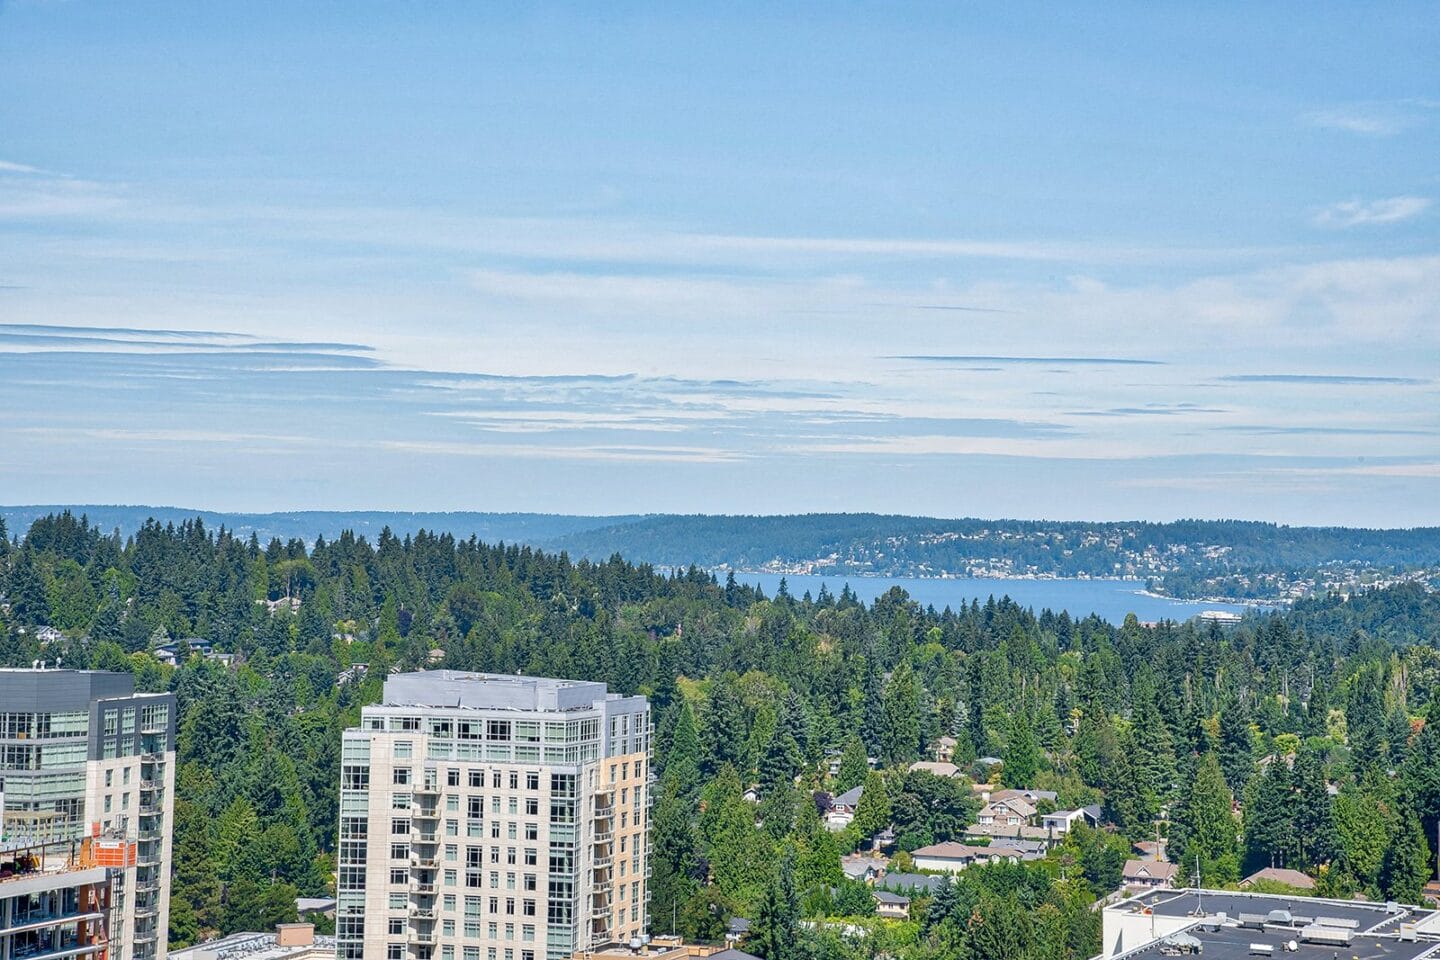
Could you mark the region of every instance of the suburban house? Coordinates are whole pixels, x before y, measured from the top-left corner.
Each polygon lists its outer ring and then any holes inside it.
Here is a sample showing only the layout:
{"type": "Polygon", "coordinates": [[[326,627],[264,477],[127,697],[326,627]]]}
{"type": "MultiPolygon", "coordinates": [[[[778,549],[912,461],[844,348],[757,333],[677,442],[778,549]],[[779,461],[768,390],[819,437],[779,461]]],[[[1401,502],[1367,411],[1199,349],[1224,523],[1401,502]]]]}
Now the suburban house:
{"type": "Polygon", "coordinates": [[[1172,887],[1174,879],[1179,871],[1179,865],[1164,861],[1126,860],[1123,870],[1123,882],[1129,886],[1160,887],[1172,887]]]}
{"type": "Polygon", "coordinates": [[[1030,788],[1007,788],[991,792],[989,798],[991,802],[1016,798],[1021,798],[1037,807],[1042,803],[1047,803],[1054,805],[1057,801],[1058,795],[1055,791],[1028,789],[1030,788]]]}
{"type": "Polygon", "coordinates": [[[1001,845],[1014,847],[1022,841],[1037,843],[1044,848],[1047,841],[1053,843],[1056,839],[1053,834],[1041,827],[1028,824],[1011,825],[994,823],[990,824],[976,823],[966,827],[965,834],[968,839],[985,840],[1001,845]]]}
{"type": "Polygon", "coordinates": [[[842,871],[848,879],[871,883],[884,876],[887,864],[885,860],[879,858],[857,855],[841,858],[840,862],[842,871]]]}
{"type": "Polygon", "coordinates": [[[952,763],[946,762],[918,761],[910,765],[909,771],[924,771],[943,778],[953,778],[961,775],[961,771],[952,763]]]}
{"type": "Polygon", "coordinates": [[[909,919],[911,898],[907,896],[884,890],[873,890],[872,897],[876,906],[876,913],[880,918],[899,919],[909,919]]]}
{"type": "Polygon", "coordinates": [[[993,799],[980,810],[977,819],[978,823],[985,826],[1018,826],[1029,823],[1038,811],[1033,804],[1021,797],[1009,797],[1004,799],[993,799]]]}
{"type": "Polygon", "coordinates": [[[1078,823],[1084,823],[1089,826],[1095,826],[1100,822],[1102,810],[1099,804],[1070,810],[1059,810],[1043,816],[1042,824],[1045,829],[1057,836],[1061,836],[1069,832],[1072,827],[1078,823]]]}
{"type": "Polygon", "coordinates": [[[1258,881],[1265,881],[1282,884],[1289,887],[1302,890],[1314,890],[1317,882],[1311,877],[1300,871],[1284,868],[1268,867],[1257,871],[1246,877],[1239,883],[1240,889],[1246,889],[1258,881]]]}
{"type": "Polygon", "coordinates": [[[848,827],[853,820],[861,797],[863,793],[863,785],[858,785],[833,798],[831,802],[831,808],[826,817],[827,827],[833,831],[839,831],[848,827]]]}
{"type": "Polygon", "coordinates": [[[1015,863],[1022,859],[1021,853],[1013,848],[1002,846],[974,846],[952,841],[919,848],[910,853],[916,869],[956,873],[972,865],[1005,862],[1015,863]]]}
{"type": "Polygon", "coordinates": [[[736,916],[728,920],[725,938],[726,942],[731,945],[747,940],[751,932],[751,923],[747,918],[736,916]]]}
{"type": "Polygon", "coordinates": [[[932,895],[938,891],[945,878],[931,874],[887,873],[880,882],[883,887],[890,890],[923,895],[932,895]]]}
{"type": "Polygon", "coordinates": [[[937,762],[952,762],[954,757],[954,752],[957,742],[954,737],[946,736],[942,736],[938,738],[933,747],[934,757],[937,762]]]}

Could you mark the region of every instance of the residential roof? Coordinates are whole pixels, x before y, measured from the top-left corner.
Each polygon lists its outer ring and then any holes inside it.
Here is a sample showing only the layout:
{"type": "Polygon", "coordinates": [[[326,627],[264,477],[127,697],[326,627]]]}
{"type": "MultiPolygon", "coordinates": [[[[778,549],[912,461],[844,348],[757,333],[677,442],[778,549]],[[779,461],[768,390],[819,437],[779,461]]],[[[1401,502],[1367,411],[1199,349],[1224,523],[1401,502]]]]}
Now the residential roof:
{"type": "Polygon", "coordinates": [[[991,802],[1006,800],[1014,798],[1022,798],[1032,803],[1042,800],[1054,802],[1058,799],[1058,795],[1055,791],[1037,790],[1026,788],[1008,788],[995,791],[990,795],[991,802]]]}
{"type": "Polygon", "coordinates": [[[975,846],[952,841],[948,841],[919,848],[911,852],[913,857],[925,857],[937,859],[951,859],[962,860],[997,857],[1021,856],[1020,851],[1007,846],[996,845],[986,846],[975,846]]]}
{"type": "Polygon", "coordinates": [[[866,857],[856,857],[852,858],[842,858],[841,863],[842,871],[849,877],[860,877],[871,871],[878,873],[883,872],[887,864],[882,859],[866,857]]]}
{"type": "Polygon", "coordinates": [[[730,919],[727,924],[727,929],[730,934],[745,934],[750,932],[751,928],[751,923],[747,918],[736,916],[730,919]]]}
{"type": "Polygon", "coordinates": [[[949,778],[957,776],[960,771],[952,762],[920,761],[910,765],[909,771],[925,771],[937,776],[949,778]]]}
{"type": "Polygon", "coordinates": [[[1138,879],[1172,879],[1179,870],[1179,865],[1165,861],[1140,860],[1127,860],[1124,865],[1123,876],[1125,880],[1138,879]]]}
{"type": "Polygon", "coordinates": [[[1030,817],[1036,814],[1037,808],[1023,797],[1010,797],[998,799],[992,797],[991,802],[986,805],[985,810],[993,811],[998,808],[1007,809],[1022,817],[1030,817]]]}
{"type": "Polygon", "coordinates": [[[832,806],[853,806],[857,805],[863,792],[863,785],[858,785],[832,798],[832,806]]]}
{"type": "Polygon", "coordinates": [[[885,890],[877,889],[871,892],[874,900],[878,903],[899,906],[908,906],[911,901],[910,897],[885,890]]]}
{"type": "Polygon", "coordinates": [[[302,913],[318,911],[326,911],[334,909],[337,904],[336,898],[322,897],[317,898],[309,897],[301,897],[296,899],[297,912],[302,913]]]}
{"type": "Polygon", "coordinates": [[[930,893],[934,893],[942,884],[946,878],[941,876],[929,874],[901,873],[888,873],[880,882],[885,889],[930,893]]]}
{"type": "Polygon", "coordinates": [[[1299,889],[1311,890],[1317,886],[1315,880],[1301,871],[1285,868],[1268,867],[1257,871],[1246,877],[1241,882],[1242,887],[1258,881],[1271,881],[1280,883],[1299,889]]]}

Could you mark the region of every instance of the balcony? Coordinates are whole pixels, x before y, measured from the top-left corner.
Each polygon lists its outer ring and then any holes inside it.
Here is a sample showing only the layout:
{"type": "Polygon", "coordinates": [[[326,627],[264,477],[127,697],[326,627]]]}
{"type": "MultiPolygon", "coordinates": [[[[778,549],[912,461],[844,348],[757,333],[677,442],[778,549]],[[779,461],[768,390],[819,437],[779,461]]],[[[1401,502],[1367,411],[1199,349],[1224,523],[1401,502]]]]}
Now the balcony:
{"type": "Polygon", "coordinates": [[[412,906],[410,912],[411,918],[422,921],[433,921],[436,917],[436,912],[433,907],[428,907],[412,906]]]}
{"type": "Polygon", "coordinates": [[[439,863],[438,857],[434,855],[423,855],[411,853],[410,863],[413,868],[428,870],[438,869],[439,863]]]}
{"type": "MultiPolygon", "coordinates": [[[[107,944],[103,942],[85,944],[70,940],[53,947],[42,947],[26,952],[20,948],[11,949],[10,960],[47,960],[95,954],[106,950],[107,944]]],[[[112,940],[109,946],[113,946],[116,942],[112,940]]]]}
{"type": "Polygon", "coordinates": [[[597,805],[594,812],[595,819],[607,819],[613,817],[614,813],[614,805],[609,805],[603,806],[597,805]]]}
{"type": "Polygon", "coordinates": [[[414,807],[411,812],[412,820],[436,820],[440,819],[440,812],[437,807],[414,807]]]}
{"type": "Polygon", "coordinates": [[[55,912],[39,911],[26,914],[18,912],[10,918],[8,927],[0,920],[0,938],[20,933],[42,930],[48,927],[75,922],[101,919],[107,915],[102,912],[79,909],[66,912],[55,912]]]}
{"type": "Polygon", "coordinates": [[[597,845],[609,843],[614,838],[613,830],[608,828],[603,830],[597,829],[593,835],[592,842],[597,845]]]}
{"type": "Polygon", "coordinates": [[[412,881],[410,887],[411,891],[416,894],[422,896],[434,896],[436,893],[436,883],[430,882],[412,881]]]}
{"type": "Polygon", "coordinates": [[[438,937],[434,930],[420,932],[412,932],[409,938],[411,943],[421,945],[434,945],[437,941],[438,937]]]}
{"type": "Polygon", "coordinates": [[[416,796],[439,796],[441,789],[437,783],[426,783],[414,786],[413,793],[416,796]]]}
{"type": "Polygon", "coordinates": [[[139,815],[144,816],[150,816],[163,815],[164,809],[162,805],[155,803],[141,803],[138,808],[139,815]]]}
{"type": "Polygon", "coordinates": [[[598,856],[593,858],[592,865],[595,870],[608,869],[613,865],[613,856],[608,854],[603,856],[598,856]]]}

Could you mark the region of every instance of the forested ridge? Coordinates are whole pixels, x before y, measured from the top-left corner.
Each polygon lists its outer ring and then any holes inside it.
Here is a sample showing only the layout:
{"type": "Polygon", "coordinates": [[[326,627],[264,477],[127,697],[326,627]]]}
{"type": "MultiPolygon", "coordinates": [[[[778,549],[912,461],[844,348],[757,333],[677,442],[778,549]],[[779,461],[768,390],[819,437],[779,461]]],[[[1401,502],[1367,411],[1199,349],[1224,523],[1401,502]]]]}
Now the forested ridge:
{"type": "MultiPolygon", "coordinates": [[[[263,514],[207,512],[137,506],[93,506],[83,508],[99,528],[132,536],[150,519],[179,524],[200,516],[208,526],[285,541],[335,537],[345,530],[374,540],[388,527],[396,537],[428,532],[520,543],[578,558],[605,560],[617,553],[631,560],[670,567],[818,573],[836,576],[943,577],[1121,577],[1147,580],[1153,590],[1177,597],[1277,600],[1390,584],[1402,576],[1440,586],[1440,528],[1378,529],[1288,526],[1250,521],[1179,520],[1174,522],[957,519],[857,513],[760,516],[687,515],[591,516],[477,512],[301,511],[263,514]]],[[[0,507],[0,517],[19,529],[65,508],[0,507]]]]}
{"type": "Polygon", "coordinates": [[[5,617],[0,664],[25,666],[36,660],[133,672],[143,690],[174,689],[180,709],[171,943],[188,943],[216,930],[258,929],[294,915],[293,897],[331,889],[339,737],[392,668],[450,667],[592,679],[652,698],[657,729],[651,927],[713,940],[733,914],[753,921],[752,950],[771,960],[824,957],[1079,959],[1097,952],[1099,919],[1090,904],[1116,887],[1132,841],[1167,834],[1170,855],[1218,886],[1273,862],[1309,872],[1322,892],[1416,901],[1430,873],[1440,802],[1440,600],[1417,585],[1301,602],[1289,613],[1250,617],[1238,627],[1120,624],[1025,610],[1004,599],[942,611],[921,608],[896,589],[866,608],[851,595],[771,596],[690,568],[667,574],[614,557],[600,562],[433,533],[262,542],[194,521],[146,525],[125,539],[64,513],[39,519],[19,538],[0,537],[5,617]],[[866,888],[843,879],[839,857],[890,825],[900,852],[962,836],[978,807],[967,782],[907,769],[941,734],[955,737],[958,766],[992,754],[1002,784],[1056,791],[1058,807],[1102,803],[1107,827],[1077,830],[1042,862],[969,869],[934,895],[917,897],[910,921],[878,919],[866,888]],[[157,643],[198,637],[237,657],[231,666],[193,656],[172,669],[151,655],[157,643]],[[856,821],[841,833],[826,830],[819,813],[828,796],[864,785],[856,821]],[[41,624],[64,635],[41,640],[41,624]]]}

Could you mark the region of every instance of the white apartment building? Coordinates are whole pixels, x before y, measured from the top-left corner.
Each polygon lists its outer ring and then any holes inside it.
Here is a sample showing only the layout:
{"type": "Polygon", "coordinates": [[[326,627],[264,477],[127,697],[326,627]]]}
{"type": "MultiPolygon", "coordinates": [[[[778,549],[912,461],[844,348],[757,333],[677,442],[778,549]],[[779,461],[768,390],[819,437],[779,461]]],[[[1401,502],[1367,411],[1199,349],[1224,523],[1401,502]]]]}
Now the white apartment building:
{"type": "Polygon", "coordinates": [[[87,944],[78,953],[101,953],[108,960],[165,960],[167,953],[176,713],[173,693],[135,693],[132,675],[99,671],[0,669],[0,793],[3,797],[3,834],[13,849],[35,844],[84,843],[86,869],[108,871],[104,945],[87,944]]]}
{"type": "Polygon", "coordinates": [[[601,683],[437,670],[391,676],[385,682],[382,704],[363,708],[360,728],[346,730],[342,748],[336,936],[339,960],[568,960],[575,952],[641,937],[647,926],[651,728],[647,699],[610,694],[601,683]]]}

